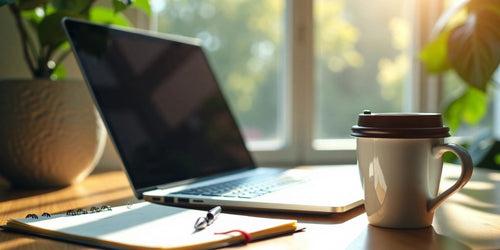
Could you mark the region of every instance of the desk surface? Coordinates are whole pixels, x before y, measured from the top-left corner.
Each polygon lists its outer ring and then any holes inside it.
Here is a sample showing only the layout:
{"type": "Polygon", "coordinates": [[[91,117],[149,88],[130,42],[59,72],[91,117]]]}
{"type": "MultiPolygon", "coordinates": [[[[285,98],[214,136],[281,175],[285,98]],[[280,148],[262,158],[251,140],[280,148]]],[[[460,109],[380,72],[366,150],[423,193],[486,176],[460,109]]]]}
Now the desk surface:
{"type": "MultiPolygon", "coordinates": [[[[240,248],[293,249],[388,249],[482,249],[500,249],[500,172],[481,169],[475,169],[472,179],[462,190],[443,203],[436,211],[433,226],[425,229],[415,230],[393,230],[369,226],[362,207],[346,213],[327,216],[309,216],[289,214],[245,213],[256,216],[297,219],[300,225],[306,227],[306,231],[290,235],[253,243],[240,248]]],[[[5,224],[8,218],[22,218],[29,213],[40,214],[44,212],[55,213],[64,212],[70,209],[106,204],[113,206],[136,202],[123,171],[97,171],[82,182],[66,188],[46,190],[10,190],[0,184],[0,224],[5,224]]],[[[82,249],[81,245],[62,242],[0,230],[0,249],[82,249]]],[[[450,165],[446,167],[443,176],[442,188],[451,185],[459,175],[459,167],[450,165]]]]}

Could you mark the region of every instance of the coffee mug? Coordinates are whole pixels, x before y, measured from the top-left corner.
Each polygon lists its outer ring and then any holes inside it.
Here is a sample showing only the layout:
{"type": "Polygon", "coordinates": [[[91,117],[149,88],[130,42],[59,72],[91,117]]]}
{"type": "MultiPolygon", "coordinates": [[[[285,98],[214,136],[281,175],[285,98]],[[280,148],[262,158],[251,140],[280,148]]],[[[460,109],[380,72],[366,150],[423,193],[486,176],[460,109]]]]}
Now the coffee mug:
{"type": "Polygon", "coordinates": [[[392,228],[423,228],[431,225],[435,209],[446,199],[459,190],[466,184],[472,175],[473,165],[470,155],[463,147],[455,144],[444,143],[444,138],[449,136],[449,128],[443,125],[441,115],[437,113],[373,113],[365,110],[358,118],[358,124],[352,127],[352,135],[356,137],[358,165],[365,197],[365,208],[370,225],[392,228]],[[454,153],[460,160],[462,169],[461,174],[455,184],[440,194],[438,193],[443,165],[442,155],[448,151],[454,153]]]}

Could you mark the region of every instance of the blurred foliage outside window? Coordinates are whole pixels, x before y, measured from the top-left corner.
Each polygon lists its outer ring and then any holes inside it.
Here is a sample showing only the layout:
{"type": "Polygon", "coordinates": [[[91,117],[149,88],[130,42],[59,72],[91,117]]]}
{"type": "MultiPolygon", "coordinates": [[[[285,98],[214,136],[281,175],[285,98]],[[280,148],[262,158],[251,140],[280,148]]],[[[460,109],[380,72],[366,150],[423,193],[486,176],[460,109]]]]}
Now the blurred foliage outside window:
{"type": "Polygon", "coordinates": [[[477,134],[490,133],[493,126],[494,109],[490,108],[494,105],[494,98],[498,83],[495,83],[494,72],[498,70],[499,61],[498,42],[500,38],[500,1],[466,0],[444,0],[445,10],[435,25],[432,39],[422,50],[420,57],[429,73],[441,75],[444,87],[442,108],[445,119],[454,135],[466,135],[471,138],[477,137],[477,134]]]}
{"type": "Polygon", "coordinates": [[[282,115],[285,111],[284,102],[284,50],[284,1],[273,1],[196,0],[168,0],[153,2],[153,9],[157,16],[157,29],[162,32],[184,35],[201,39],[211,65],[223,87],[223,91],[229,99],[230,105],[237,118],[247,140],[284,140],[283,128],[284,120],[282,115]]]}
{"type": "Polygon", "coordinates": [[[349,1],[335,0],[315,0],[314,4],[315,74],[316,93],[315,108],[315,139],[349,138],[350,127],[357,122],[357,116],[363,109],[369,109],[375,112],[402,112],[404,103],[403,88],[409,81],[410,73],[411,25],[411,18],[410,7],[413,1],[403,1],[383,0],[371,1],[353,0],[349,1]]]}
{"type": "MultiPolygon", "coordinates": [[[[411,25],[411,7],[413,1],[378,0],[374,1],[352,0],[313,0],[314,31],[314,83],[309,83],[315,94],[314,102],[314,139],[328,139],[349,138],[350,128],[356,121],[358,113],[365,109],[370,109],[375,112],[401,112],[406,100],[402,93],[410,77],[411,25]]],[[[288,118],[282,114],[295,113],[287,105],[290,85],[287,74],[287,50],[290,41],[286,41],[287,16],[290,9],[285,0],[158,0],[151,3],[158,31],[200,38],[206,52],[247,140],[277,140],[285,144],[288,118]]]]}

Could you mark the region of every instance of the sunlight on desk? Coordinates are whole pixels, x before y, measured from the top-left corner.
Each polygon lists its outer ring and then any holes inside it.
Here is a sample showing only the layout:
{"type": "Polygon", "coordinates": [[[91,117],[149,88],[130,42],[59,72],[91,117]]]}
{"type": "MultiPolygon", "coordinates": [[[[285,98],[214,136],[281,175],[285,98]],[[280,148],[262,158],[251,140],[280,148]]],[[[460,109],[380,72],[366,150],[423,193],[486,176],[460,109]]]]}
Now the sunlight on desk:
{"type": "Polygon", "coordinates": [[[500,182],[500,173],[496,172],[497,173],[490,173],[487,175],[489,180],[493,181],[500,182]]]}
{"type": "MultiPolygon", "coordinates": [[[[500,249],[500,172],[482,169],[475,169],[471,181],[459,192],[444,202],[436,211],[432,227],[415,230],[402,230],[388,229],[369,226],[366,215],[362,207],[346,213],[327,216],[313,216],[281,213],[239,212],[237,214],[248,214],[254,216],[297,219],[299,227],[305,227],[306,231],[287,236],[256,242],[235,248],[262,249],[427,249],[474,249],[479,248],[500,249]]],[[[24,218],[27,213],[41,214],[43,212],[57,213],[76,208],[87,208],[91,206],[107,204],[113,206],[123,205],[136,200],[123,171],[105,171],[93,173],[82,182],[66,188],[47,190],[10,190],[0,187],[0,223],[4,225],[8,218],[24,218]]],[[[83,246],[26,235],[8,232],[0,230],[0,249],[52,249],[56,248],[81,249],[83,246]]],[[[460,173],[460,167],[448,164],[443,173],[441,190],[454,183],[460,173]]]]}
{"type": "Polygon", "coordinates": [[[355,239],[348,249],[452,249],[456,250],[465,249],[470,249],[466,245],[452,238],[441,235],[435,232],[433,227],[411,230],[404,230],[380,228],[372,226],[368,226],[357,239],[355,239]]]}
{"type": "MultiPolygon", "coordinates": [[[[479,248],[489,248],[492,246],[500,246],[500,173],[482,169],[475,169],[472,180],[458,193],[454,195],[439,208],[436,211],[434,224],[437,232],[455,238],[479,248]]],[[[451,171],[447,172],[443,174],[458,177],[459,173],[459,168],[455,168],[451,171]]],[[[454,178],[445,177],[445,181],[454,181],[454,178]]]]}
{"type": "Polygon", "coordinates": [[[110,171],[108,172],[98,172],[91,175],[81,183],[62,188],[58,188],[39,190],[18,190],[0,189],[0,193],[1,211],[7,213],[0,216],[0,223],[4,225],[8,218],[21,218],[30,213],[40,214],[44,212],[56,213],[71,209],[105,203],[110,205],[121,204],[126,200],[135,201],[129,184],[122,171],[110,171]]]}

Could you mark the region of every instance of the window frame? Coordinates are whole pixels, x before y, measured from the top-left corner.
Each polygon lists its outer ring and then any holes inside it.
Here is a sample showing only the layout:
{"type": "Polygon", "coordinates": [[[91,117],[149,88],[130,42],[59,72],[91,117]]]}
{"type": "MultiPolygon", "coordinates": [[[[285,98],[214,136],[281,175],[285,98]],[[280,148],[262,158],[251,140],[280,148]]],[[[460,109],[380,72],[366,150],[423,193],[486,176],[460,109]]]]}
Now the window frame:
{"type": "MultiPolygon", "coordinates": [[[[286,165],[351,164],[356,162],[355,139],[336,139],[315,141],[313,137],[314,122],[314,33],[313,0],[286,0],[286,40],[290,42],[286,46],[291,60],[285,71],[289,85],[287,119],[290,126],[287,148],[273,151],[257,150],[252,151],[257,162],[266,165],[286,165]]],[[[441,78],[437,76],[429,76],[418,59],[419,50],[428,42],[434,25],[443,9],[443,1],[421,0],[423,1],[412,1],[414,5],[413,22],[413,37],[411,54],[412,62],[412,67],[410,71],[410,84],[405,86],[404,95],[409,99],[401,109],[405,112],[440,112],[441,99],[442,93],[441,78]]]]}
{"type": "MultiPolygon", "coordinates": [[[[314,35],[313,0],[285,0],[285,41],[289,41],[285,45],[285,68],[283,72],[286,86],[285,91],[285,109],[284,120],[289,125],[285,130],[285,146],[277,150],[252,150],[252,154],[257,163],[262,166],[330,165],[335,164],[351,164],[356,162],[356,146],[355,139],[346,139],[314,140],[313,134],[314,124],[314,35]]],[[[440,77],[427,75],[418,57],[419,51],[428,41],[434,25],[443,9],[444,1],[420,0],[411,0],[414,6],[413,21],[413,37],[411,53],[412,63],[410,74],[410,82],[404,89],[404,95],[408,99],[402,108],[403,112],[440,112],[442,90],[440,77]]],[[[148,26],[144,23],[149,23],[149,29],[156,30],[157,22],[154,13],[147,21],[139,20],[140,26],[148,26]]],[[[350,127],[345,129],[350,132],[350,127]]]]}

